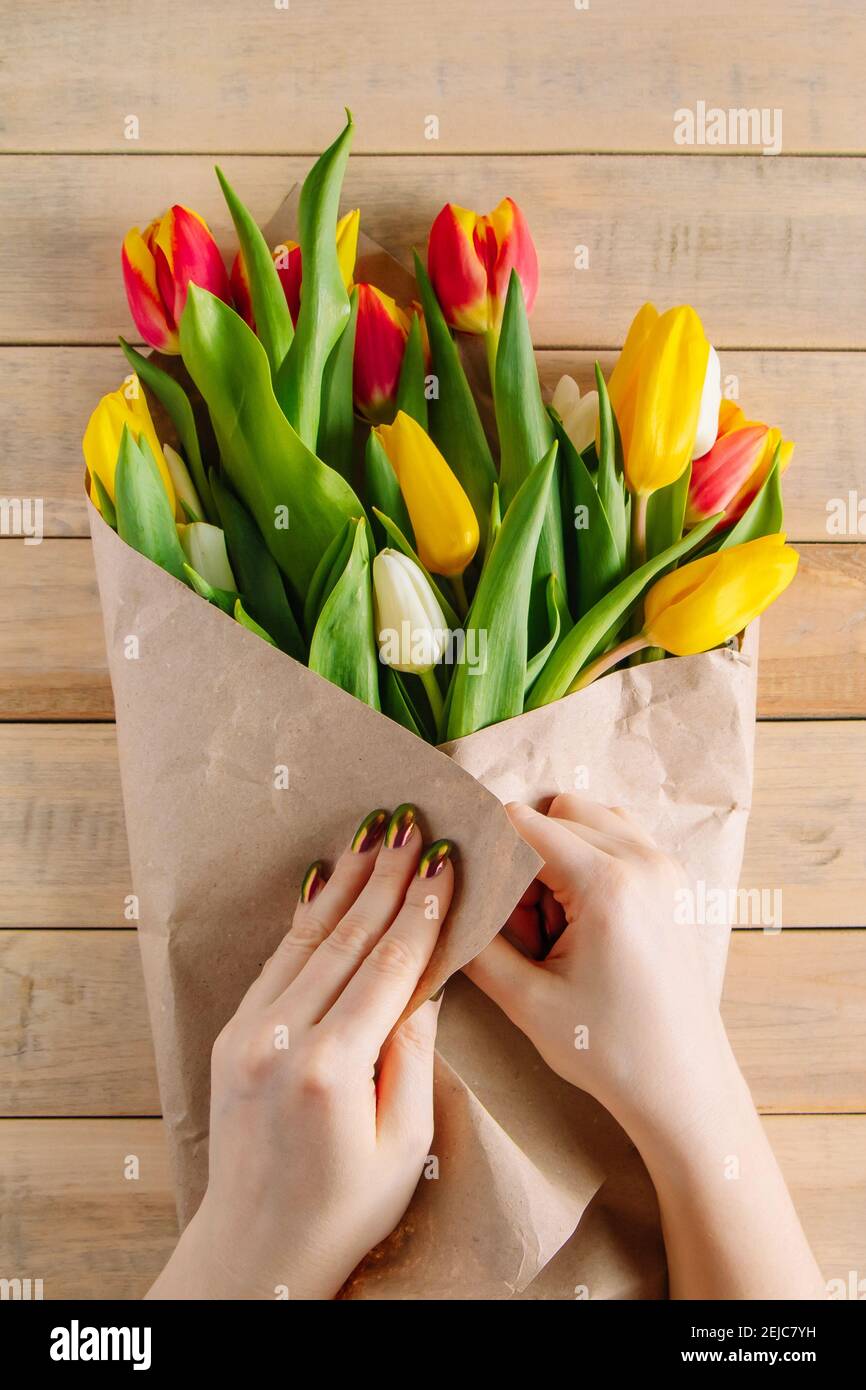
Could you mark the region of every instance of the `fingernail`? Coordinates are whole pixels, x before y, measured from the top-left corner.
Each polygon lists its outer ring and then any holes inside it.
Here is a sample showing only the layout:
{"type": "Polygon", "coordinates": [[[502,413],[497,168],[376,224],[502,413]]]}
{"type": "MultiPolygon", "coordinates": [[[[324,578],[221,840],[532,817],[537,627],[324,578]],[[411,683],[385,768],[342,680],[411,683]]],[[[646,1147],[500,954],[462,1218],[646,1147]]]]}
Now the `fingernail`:
{"type": "Polygon", "coordinates": [[[326,880],[323,872],[324,866],[322,861],[314,861],[305,872],[302,882],[300,894],[300,901],[306,904],[313,900],[325,885],[326,880]]]}
{"type": "Polygon", "coordinates": [[[383,809],[377,809],[367,815],[359,825],[351,842],[351,851],[357,854],[364,853],[372,849],[382,838],[388,818],[388,812],[383,809]]]}
{"type": "Polygon", "coordinates": [[[435,993],[430,996],[429,1002],[436,1002],[444,995],[445,984],[444,982],[435,993]]]}
{"type": "Polygon", "coordinates": [[[451,855],[455,845],[450,840],[442,839],[431,844],[423,853],[418,867],[418,876],[423,879],[432,879],[438,875],[451,855]]]}
{"type": "Polygon", "coordinates": [[[385,846],[392,849],[402,848],[407,842],[417,818],[417,808],[410,803],[404,803],[397,807],[390,819],[385,836],[385,846]]]}

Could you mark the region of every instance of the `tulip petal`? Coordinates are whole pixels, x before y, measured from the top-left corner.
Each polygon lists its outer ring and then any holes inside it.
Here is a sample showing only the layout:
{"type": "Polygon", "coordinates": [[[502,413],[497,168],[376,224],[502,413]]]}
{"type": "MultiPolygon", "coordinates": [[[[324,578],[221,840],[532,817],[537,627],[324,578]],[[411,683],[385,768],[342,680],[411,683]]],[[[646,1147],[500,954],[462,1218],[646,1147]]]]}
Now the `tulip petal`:
{"type": "Polygon", "coordinates": [[[160,351],[170,353],[179,353],[179,341],[176,328],[166,312],[157,283],[155,260],[138,228],[134,226],[124,238],[121,255],[123,276],[129,308],[138,331],[146,342],[160,351]]]}

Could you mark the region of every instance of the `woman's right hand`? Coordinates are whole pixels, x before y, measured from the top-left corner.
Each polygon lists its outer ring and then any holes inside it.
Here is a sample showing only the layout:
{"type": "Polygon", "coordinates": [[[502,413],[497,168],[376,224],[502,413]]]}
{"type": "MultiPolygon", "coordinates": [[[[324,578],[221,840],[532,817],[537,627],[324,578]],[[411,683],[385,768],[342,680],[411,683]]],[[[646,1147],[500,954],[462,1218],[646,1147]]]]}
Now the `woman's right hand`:
{"type": "Polygon", "coordinates": [[[506,930],[531,950],[550,941],[549,953],[538,961],[500,934],[464,971],[494,1000],[535,1045],[551,1069],[593,1095],[632,1133],[649,1125],[676,1127],[693,1122],[710,1102],[714,1080],[726,1085],[737,1073],[704,964],[697,929],[676,923],[676,892],[686,884],[682,871],[625,810],[612,810],[577,795],[559,795],[545,816],[518,802],[506,807],[513,825],[545,861],[538,883],[528,892],[506,930]]]}

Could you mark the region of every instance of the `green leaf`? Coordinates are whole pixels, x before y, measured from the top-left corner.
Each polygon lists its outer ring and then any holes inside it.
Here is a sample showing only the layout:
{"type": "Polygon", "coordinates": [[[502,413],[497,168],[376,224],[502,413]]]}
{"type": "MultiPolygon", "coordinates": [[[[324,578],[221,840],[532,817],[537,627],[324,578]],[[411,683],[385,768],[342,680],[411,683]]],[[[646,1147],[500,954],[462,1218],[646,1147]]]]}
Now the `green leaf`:
{"type": "Polygon", "coordinates": [[[287,417],[305,444],[312,450],[317,440],[324,368],[350,315],[349,299],[340,270],[336,245],[336,227],[341,189],[354,129],[351,114],[347,109],[347,124],[337,140],[321,155],[305,179],[300,196],[298,214],[303,279],[299,314],[293,342],[275,380],[276,394],[287,417]]]}
{"type": "Polygon", "coordinates": [[[784,512],[779,465],[780,445],[774,455],[772,467],[761,488],[742,517],[723,538],[718,549],[724,549],[766,536],[779,533],[783,526],[784,512]]]}
{"type": "Polygon", "coordinates": [[[165,487],[146,437],[142,432],[138,445],[124,424],[115,476],[115,504],[119,535],[126,543],[185,584],[188,582],[185,572],[186,557],[181,546],[165,487]]]}
{"type": "Polygon", "coordinates": [[[98,508],[103,518],[111,528],[117,531],[117,516],[115,506],[97,474],[91,473],[91,480],[97,498],[98,508]]]}
{"type": "Polygon", "coordinates": [[[234,617],[240,624],[273,646],[277,645],[267,631],[262,627],[246,612],[239,597],[234,604],[234,617]]]}
{"type": "Polygon", "coordinates": [[[302,663],[305,659],[304,643],[287,597],[281,573],[250,514],[224,482],[212,470],[210,480],[221,526],[224,532],[232,569],[242,594],[254,617],[261,620],[277,645],[285,652],[302,663]]]}
{"type": "Polygon", "coordinates": [[[696,547],[718,522],[719,516],[706,521],[666,551],[655,557],[626,577],[608,594],[578,621],[553,652],[532,690],[527,703],[528,710],[538,708],[563,696],[599,643],[638,601],[651,581],[665,568],[696,547]]]}
{"type": "Polygon", "coordinates": [[[563,531],[570,539],[564,543],[574,549],[578,592],[574,610],[579,618],[590,610],[620,579],[624,571],[624,558],[613,536],[600,495],[582,457],[569,438],[557,413],[551,407],[551,416],[560,448],[561,470],[566,480],[571,513],[563,518],[563,531]],[[577,507],[585,509],[586,526],[577,528],[577,507]]]}
{"type": "Polygon", "coordinates": [[[400,678],[400,674],[392,668],[385,666],[383,673],[383,697],[382,704],[383,712],[390,718],[426,741],[430,739],[415,708],[410,700],[405,684],[400,678]]]}
{"type": "MultiPolygon", "coordinates": [[[[414,534],[396,474],[378,435],[372,429],[368,435],[365,453],[365,498],[373,510],[377,509],[393,519],[404,535],[414,544],[414,534]]],[[[373,524],[377,542],[383,542],[384,529],[376,519],[373,524]]]]}
{"type": "Polygon", "coordinates": [[[120,345],[131,366],[146,386],[162,404],[174,426],[197,492],[207,513],[207,520],[215,522],[216,513],[209,487],[201,454],[194,414],[188,396],[182,385],[155,363],[151,358],[145,357],[120,337],[120,345]]]}
{"type": "Polygon", "coordinates": [[[276,376],[291,347],[294,334],[291,316],[283,287],[269,247],[260,229],[242,201],[237,196],[220,168],[216,166],[215,171],[235,227],[250,289],[253,315],[257,334],[266,352],[272,376],[276,376]]]}
{"type": "MultiPolygon", "coordinates": [[[[521,284],[516,272],[512,270],[505,306],[495,368],[495,407],[500,446],[500,489],[506,513],[521,486],[541,460],[547,457],[555,439],[553,427],[543,402],[521,284]]],[[[535,558],[534,578],[529,621],[531,650],[541,646],[546,638],[546,588],[549,574],[565,575],[560,494],[557,481],[547,496],[547,508],[535,558]]]]}
{"type": "Polygon", "coordinates": [[[355,418],[353,400],[353,368],[358,309],[358,292],[356,288],[350,298],[350,317],[328,359],[323,376],[321,411],[319,423],[317,449],[318,457],[333,468],[351,484],[354,460],[355,418]]]}
{"type": "Polygon", "coordinates": [[[186,366],[208,406],[225,470],[237,494],[251,512],[270,551],[288,581],[300,612],[309,583],[324,550],[349,517],[363,516],[363,506],[348,483],[307,449],[280,409],[273,392],[266,354],[257,337],[237,314],[211,293],[191,284],[180,326],[181,348],[186,366]]]}
{"type": "Polygon", "coordinates": [[[496,470],[478,410],[456,346],[426,272],[416,252],[415,257],[415,274],[420,293],[431,351],[433,372],[438,382],[438,397],[429,403],[430,430],[431,435],[469,498],[477,519],[483,545],[493,485],[496,481],[496,470]]]}
{"type": "Polygon", "coordinates": [[[620,559],[620,570],[624,569],[627,556],[628,537],[624,486],[616,466],[617,444],[617,429],[605,381],[598,362],[595,362],[595,375],[599,401],[599,450],[596,486],[620,559]]]}
{"type": "Polygon", "coordinates": [[[387,514],[374,507],[374,514],[381,524],[388,537],[397,549],[416,563],[429,583],[439,603],[449,628],[455,630],[462,627],[463,623],[436,580],[421,562],[416,552],[398,525],[387,514]]]}
{"type": "Polygon", "coordinates": [[[379,665],[375,636],[368,536],[365,521],[360,517],[355,524],[352,550],[344,570],[323,606],[312,637],[309,661],[310,668],[376,710],[380,709],[378,681],[379,665]]]}
{"type": "Polygon", "coordinates": [[[410,329],[405,349],[398,387],[396,403],[396,412],[403,411],[417,421],[424,430],[428,432],[428,406],[425,390],[425,379],[426,375],[421,320],[418,314],[414,313],[411,320],[410,329]]]}
{"type": "Polygon", "coordinates": [[[530,690],[560,638],[561,626],[557,592],[558,580],[556,575],[550,574],[547,589],[547,613],[551,636],[544,647],[526,663],[525,694],[530,690]]]}
{"type": "Polygon", "coordinates": [[[683,534],[685,514],[691,475],[691,463],[677,480],[653,493],[649,499],[647,517],[647,554],[650,558],[670,548],[683,534]]]}
{"type": "Polygon", "coordinates": [[[199,595],[229,615],[234,613],[235,604],[239,601],[239,596],[235,591],[223,589],[212,585],[188,564],[184,564],[184,571],[191,586],[199,595]]]}
{"type": "Polygon", "coordinates": [[[485,644],[486,662],[484,670],[471,668],[465,660],[457,666],[452,682],[447,719],[447,738],[457,738],[519,714],[523,711],[527,668],[527,623],[533,575],[533,563],[544,520],[555,471],[557,447],[555,441],[542,461],[532,469],[505,514],[487,565],[482,573],[466,623],[466,650],[473,652],[473,633],[485,644]]]}
{"type": "Polygon", "coordinates": [[[343,572],[350,556],[354,541],[355,531],[354,521],[351,519],[346,521],[342,530],[333,540],[323,555],[311,581],[304,607],[304,623],[307,633],[312,635],[322,608],[337,581],[343,572]]]}

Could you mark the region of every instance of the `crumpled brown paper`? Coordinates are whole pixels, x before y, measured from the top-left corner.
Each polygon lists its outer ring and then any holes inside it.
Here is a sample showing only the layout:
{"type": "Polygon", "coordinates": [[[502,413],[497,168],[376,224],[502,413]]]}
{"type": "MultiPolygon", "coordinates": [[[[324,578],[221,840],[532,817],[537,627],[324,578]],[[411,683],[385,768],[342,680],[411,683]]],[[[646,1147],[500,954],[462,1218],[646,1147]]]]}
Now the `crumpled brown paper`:
{"type": "MultiPolygon", "coordinates": [[[[121,775],[134,890],[139,900],[139,937],[181,1225],[194,1213],[206,1185],[210,1048],[255,973],[286,929],[303,871],[311,859],[336,855],[367,808],[412,800],[422,807],[427,834],[454,837],[459,851],[458,896],[417,997],[424,998],[491,939],[536,871],[538,859],[511,829],[499,802],[515,796],[534,803],[577,785],[604,802],[632,806],[663,846],[681,855],[691,876],[722,886],[737,882],[750,796],[754,718],[755,646],[651,664],[614,675],[565,700],[435,750],[256,637],[124,544],[90,507],[90,521],[116,711],[121,775]],[[288,789],[276,787],[281,768],[288,769],[288,789]]],[[[424,1178],[402,1224],[353,1277],[345,1296],[361,1298],[553,1298],[658,1296],[664,1289],[663,1259],[645,1174],[625,1136],[597,1103],[552,1075],[524,1037],[463,977],[449,984],[440,1023],[434,1150],[439,1175],[424,1178]]],[[[714,927],[712,941],[720,981],[728,930],[714,927]]]]}

